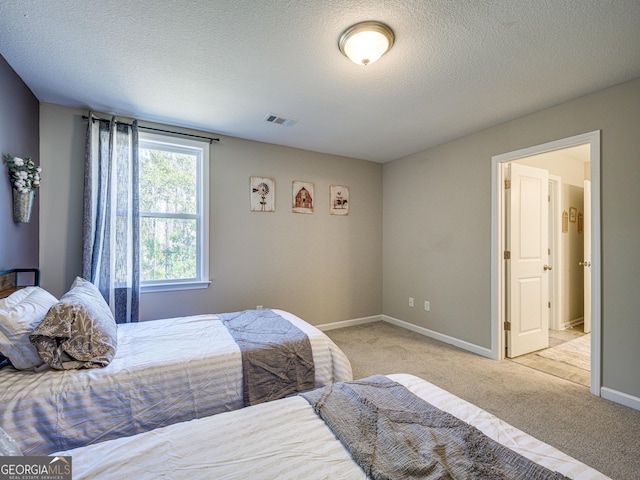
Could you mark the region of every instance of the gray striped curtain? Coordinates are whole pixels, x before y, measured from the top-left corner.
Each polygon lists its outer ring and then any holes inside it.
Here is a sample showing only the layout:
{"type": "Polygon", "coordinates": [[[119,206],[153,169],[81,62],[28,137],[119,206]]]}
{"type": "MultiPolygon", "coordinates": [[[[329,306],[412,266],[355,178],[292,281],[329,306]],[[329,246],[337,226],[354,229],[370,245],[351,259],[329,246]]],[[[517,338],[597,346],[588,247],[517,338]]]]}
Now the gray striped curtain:
{"type": "Polygon", "coordinates": [[[110,121],[99,119],[90,113],[87,132],[85,166],[83,233],[83,265],[82,276],[96,285],[111,308],[117,323],[138,322],[140,269],[139,264],[139,200],[138,177],[138,128],[136,120],[131,125],[117,121],[113,116],[110,121]]]}

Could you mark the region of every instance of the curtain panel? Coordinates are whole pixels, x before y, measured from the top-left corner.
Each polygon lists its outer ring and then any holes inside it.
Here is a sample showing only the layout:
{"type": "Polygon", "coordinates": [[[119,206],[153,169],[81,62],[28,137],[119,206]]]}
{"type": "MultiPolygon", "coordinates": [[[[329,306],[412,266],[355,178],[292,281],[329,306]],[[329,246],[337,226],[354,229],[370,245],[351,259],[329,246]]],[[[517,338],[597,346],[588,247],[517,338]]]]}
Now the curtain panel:
{"type": "Polygon", "coordinates": [[[85,164],[83,230],[83,257],[82,276],[96,285],[111,308],[117,323],[138,322],[140,280],[139,249],[138,125],[136,120],[131,125],[116,121],[115,116],[109,121],[99,119],[90,112],[87,130],[85,164]]]}

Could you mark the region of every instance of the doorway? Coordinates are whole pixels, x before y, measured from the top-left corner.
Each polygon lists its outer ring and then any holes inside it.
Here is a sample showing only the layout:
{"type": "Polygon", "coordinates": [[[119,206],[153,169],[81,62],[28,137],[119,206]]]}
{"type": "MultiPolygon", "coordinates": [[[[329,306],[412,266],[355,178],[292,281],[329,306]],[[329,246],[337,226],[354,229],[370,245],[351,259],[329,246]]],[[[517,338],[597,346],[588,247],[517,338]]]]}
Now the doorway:
{"type": "MultiPolygon", "coordinates": [[[[587,267],[579,265],[587,263],[584,251],[590,248],[584,231],[588,229],[588,209],[584,206],[589,204],[590,194],[583,186],[588,182],[590,146],[586,144],[513,161],[514,163],[544,170],[548,179],[548,197],[545,203],[548,211],[548,235],[544,246],[547,250],[546,263],[554,268],[545,272],[548,282],[547,301],[548,326],[543,333],[545,346],[516,356],[510,355],[509,347],[505,353],[511,361],[589,388],[590,384],[590,341],[587,310],[584,305],[590,300],[584,294],[590,287],[584,276],[589,273],[587,267]],[[569,212],[571,206],[577,209],[576,222],[562,222],[563,212],[569,212]]],[[[507,331],[505,341],[510,345],[507,331]]],[[[507,297],[510,292],[507,285],[507,297]]]]}
{"type": "MultiPolygon", "coordinates": [[[[585,295],[591,312],[591,329],[590,348],[591,354],[590,389],[592,393],[599,396],[601,384],[600,345],[601,318],[600,311],[601,298],[600,277],[600,132],[596,131],[492,157],[492,320],[492,356],[497,359],[504,359],[509,335],[505,328],[510,300],[507,296],[505,286],[511,272],[504,266],[508,261],[504,261],[508,233],[503,221],[509,210],[509,206],[505,198],[504,189],[507,173],[505,167],[518,160],[560,150],[586,145],[588,149],[590,160],[587,176],[591,179],[591,199],[587,202],[591,212],[591,223],[588,230],[591,235],[591,245],[585,257],[590,259],[591,282],[585,295]]],[[[548,276],[540,288],[532,283],[525,287],[536,292],[544,288],[548,288],[548,276]]],[[[547,271],[549,267],[546,256],[542,261],[547,271]]],[[[546,180],[540,180],[538,184],[543,185],[547,190],[546,180]]],[[[506,329],[511,326],[507,322],[506,329]]]]}

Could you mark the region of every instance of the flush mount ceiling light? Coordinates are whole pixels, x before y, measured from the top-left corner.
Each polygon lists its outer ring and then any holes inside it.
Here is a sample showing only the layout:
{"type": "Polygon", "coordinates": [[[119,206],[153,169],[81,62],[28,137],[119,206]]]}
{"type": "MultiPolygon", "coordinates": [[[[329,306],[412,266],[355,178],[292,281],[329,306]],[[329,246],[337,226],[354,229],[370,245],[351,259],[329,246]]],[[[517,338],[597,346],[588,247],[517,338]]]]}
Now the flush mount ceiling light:
{"type": "Polygon", "coordinates": [[[339,47],[341,52],[356,64],[366,66],[372,64],[388,51],[389,51],[394,42],[394,34],[391,28],[385,24],[375,21],[367,21],[353,25],[343,32],[339,40],[339,47]]]}

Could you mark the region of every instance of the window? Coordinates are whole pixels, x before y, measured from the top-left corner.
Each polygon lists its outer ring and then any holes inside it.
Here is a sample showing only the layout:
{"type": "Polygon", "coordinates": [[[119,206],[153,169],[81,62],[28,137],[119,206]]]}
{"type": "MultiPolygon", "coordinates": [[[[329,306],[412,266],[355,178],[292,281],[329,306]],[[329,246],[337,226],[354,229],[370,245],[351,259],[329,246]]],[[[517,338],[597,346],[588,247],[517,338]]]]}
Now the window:
{"type": "Polygon", "coordinates": [[[203,288],[208,285],[208,162],[209,143],[141,132],[139,136],[140,236],[140,269],[141,288],[143,292],[174,289],[203,288]]]}

